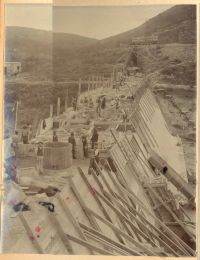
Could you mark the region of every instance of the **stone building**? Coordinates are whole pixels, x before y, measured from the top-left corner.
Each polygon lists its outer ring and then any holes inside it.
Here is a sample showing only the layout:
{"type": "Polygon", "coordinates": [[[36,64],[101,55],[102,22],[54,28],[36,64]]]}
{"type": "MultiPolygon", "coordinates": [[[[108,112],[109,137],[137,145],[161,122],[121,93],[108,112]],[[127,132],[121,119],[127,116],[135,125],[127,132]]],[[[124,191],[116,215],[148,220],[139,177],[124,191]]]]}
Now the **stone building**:
{"type": "Polygon", "coordinates": [[[4,74],[9,76],[11,75],[15,75],[21,72],[21,63],[19,62],[5,62],[4,65],[4,74]]]}

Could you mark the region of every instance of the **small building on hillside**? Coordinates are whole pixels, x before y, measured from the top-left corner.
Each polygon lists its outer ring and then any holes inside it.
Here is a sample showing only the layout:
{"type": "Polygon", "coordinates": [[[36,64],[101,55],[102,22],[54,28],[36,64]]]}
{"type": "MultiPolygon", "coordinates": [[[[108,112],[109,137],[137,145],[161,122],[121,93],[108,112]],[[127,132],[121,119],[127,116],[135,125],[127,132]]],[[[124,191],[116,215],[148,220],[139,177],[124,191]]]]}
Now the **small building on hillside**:
{"type": "Polygon", "coordinates": [[[8,74],[8,76],[15,75],[21,72],[21,62],[5,62],[4,65],[4,73],[7,77],[8,74]]]}

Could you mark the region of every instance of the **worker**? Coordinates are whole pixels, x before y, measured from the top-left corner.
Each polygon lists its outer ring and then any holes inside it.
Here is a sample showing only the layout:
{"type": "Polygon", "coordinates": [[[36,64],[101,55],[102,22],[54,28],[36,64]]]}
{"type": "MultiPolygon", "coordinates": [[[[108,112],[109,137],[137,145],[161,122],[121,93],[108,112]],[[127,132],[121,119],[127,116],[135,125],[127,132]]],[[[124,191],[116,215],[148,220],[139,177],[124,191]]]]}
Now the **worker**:
{"type": "Polygon", "coordinates": [[[100,165],[98,164],[100,163],[99,152],[99,151],[97,148],[94,152],[94,153],[93,157],[91,157],[88,170],[88,174],[90,175],[92,174],[92,170],[94,170],[97,176],[99,175],[99,170],[97,165],[99,165],[99,166],[100,168],[101,169],[100,165]]]}
{"type": "Polygon", "coordinates": [[[53,142],[58,142],[58,137],[56,131],[54,131],[53,134],[53,142]]]}
{"type": "Polygon", "coordinates": [[[33,129],[32,131],[32,126],[30,123],[28,126],[28,140],[30,141],[32,139],[33,129]]]}
{"type": "Polygon", "coordinates": [[[46,123],[45,118],[42,122],[42,125],[43,131],[46,127],[46,123]]]}
{"type": "Polygon", "coordinates": [[[24,126],[23,127],[22,132],[22,136],[21,136],[23,144],[28,144],[28,129],[26,125],[24,126]]]}
{"type": "Polygon", "coordinates": [[[115,107],[117,111],[118,111],[120,104],[118,96],[115,100],[116,104],[115,102],[115,107]]]}
{"type": "Polygon", "coordinates": [[[83,151],[84,157],[87,158],[88,154],[88,149],[87,138],[84,134],[82,137],[83,151]]]}
{"type": "Polygon", "coordinates": [[[123,109],[121,109],[122,116],[123,122],[123,123],[127,122],[127,118],[128,116],[125,110],[123,109]]]}
{"type": "Polygon", "coordinates": [[[86,95],[84,98],[84,103],[87,107],[88,103],[88,100],[86,95]]]}
{"type": "Polygon", "coordinates": [[[102,98],[101,105],[101,109],[105,109],[106,107],[106,100],[105,96],[103,97],[102,98]]]}
{"type": "Polygon", "coordinates": [[[118,80],[116,83],[116,89],[115,87],[116,91],[117,92],[118,92],[120,88],[120,82],[118,80]]]}
{"type": "Polygon", "coordinates": [[[96,145],[97,147],[98,139],[98,133],[96,127],[94,126],[92,130],[91,145],[91,147],[93,150],[96,145]]]}
{"type": "Polygon", "coordinates": [[[37,170],[39,174],[42,174],[43,172],[43,152],[44,154],[43,149],[43,143],[41,142],[39,142],[37,150],[37,170]]]}
{"type": "Polygon", "coordinates": [[[76,159],[75,154],[76,145],[76,141],[74,135],[73,131],[68,139],[68,142],[72,144],[72,158],[75,159],[76,159]]]}
{"type": "Polygon", "coordinates": [[[102,102],[100,95],[97,99],[96,103],[97,103],[96,111],[99,117],[101,116],[101,100],[102,102]]]}
{"type": "Polygon", "coordinates": [[[72,101],[72,106],[74,111],[76,111],[77,107],[77,102],[76,98],[73,98],[72,101]]]}
{"type": "Polygon", "coordinates": [[[89,97],[89,107],[92,108],[94,104],[93,105],[93,101],[91,97],[89,97]]]}
{"type": "Polygon", "coordinates": [[[13,150],[14,148],[15,155],[17,155],[18,149],[19,137],[18,132],[16,129],[15,132],[13,136],[12,137],[12,143],[11,143],[13,150]]]}

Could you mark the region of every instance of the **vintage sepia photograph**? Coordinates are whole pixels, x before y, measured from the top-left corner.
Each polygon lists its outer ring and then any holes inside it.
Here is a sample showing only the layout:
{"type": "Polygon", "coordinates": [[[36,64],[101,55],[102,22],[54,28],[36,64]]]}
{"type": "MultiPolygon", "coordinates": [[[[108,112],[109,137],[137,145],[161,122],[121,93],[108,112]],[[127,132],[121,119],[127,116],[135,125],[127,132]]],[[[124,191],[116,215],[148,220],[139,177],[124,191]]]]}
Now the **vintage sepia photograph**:
{"type": "Polygon", "coordinates": [[[197,6],[192,4],[178,5],[167,4],[137,5],[88,5],[78,6],[56,5],[56,0],[54,4],[5,4],[4,26],[5,40],[4,44],[3,145],[3,210],[1,222],[1,253],[68,255],[156,256],[165,257],[196,257],[196,95],[197,91],[196,74],[197,45],[196,18],[197,6]]]}

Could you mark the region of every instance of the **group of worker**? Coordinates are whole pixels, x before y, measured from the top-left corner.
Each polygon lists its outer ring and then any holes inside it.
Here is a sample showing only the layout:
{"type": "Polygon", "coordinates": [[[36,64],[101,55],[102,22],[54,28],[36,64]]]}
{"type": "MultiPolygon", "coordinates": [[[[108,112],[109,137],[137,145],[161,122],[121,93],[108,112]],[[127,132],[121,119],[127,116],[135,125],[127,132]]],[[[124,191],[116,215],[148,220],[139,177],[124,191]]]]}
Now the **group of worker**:
{"type": "MultiPolygon", "coordinates": [[[[41,142],[38,143],[37,154],[37,169],[40,175],[43,171],[43,143],[41,142]]],[[[95,149],[97,147],[98,139],[98,132],[95,126],[92,127],[90,142],[91,140],[91,149],[95,149]]],[[[71,132],[70,137],[69,135],[68,141],[72,146],[72,158],[75,159],[76,159],[76,141],[75,137],[74,132],[71,132]]],[[[82,141],[83,153],[84,157],[87,158],[88,156],[88,140],[87,135],[82,135],[81,140],[82,141]]],[[[58,142],[58,137],[56,131],[54,131],[53,134],[52,141],[54,142],[58,142]]]]}
{"type": "Polygon", "coordinates": [[[87,107],[92,108],[94,105],[91,95],[90,97],[85,96],[83,100],[82,98],[80,101],[80,103],[85,105],[87,107]]]}

